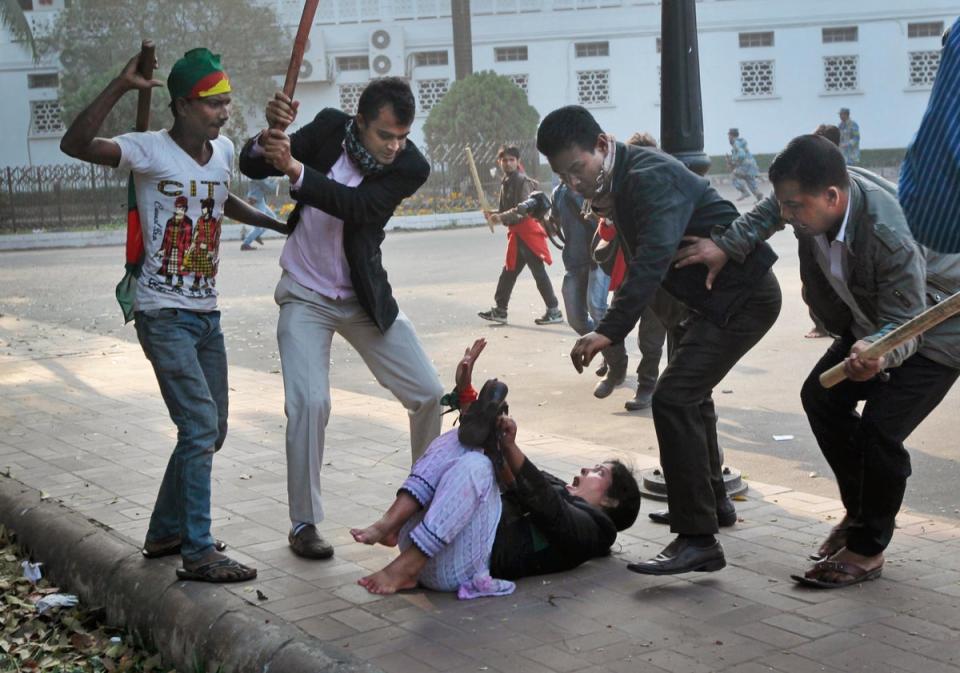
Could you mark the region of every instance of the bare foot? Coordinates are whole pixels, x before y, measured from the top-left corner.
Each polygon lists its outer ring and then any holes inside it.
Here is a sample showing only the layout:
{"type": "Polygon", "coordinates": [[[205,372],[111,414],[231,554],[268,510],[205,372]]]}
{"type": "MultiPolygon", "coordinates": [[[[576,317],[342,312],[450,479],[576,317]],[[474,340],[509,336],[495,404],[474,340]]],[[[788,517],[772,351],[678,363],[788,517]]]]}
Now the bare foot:
{"type": "Polygon", "coordinates": [[[398,543],[398,532],[389,530],[382,520],[376,522],[365,528],[354,528],[349,531],[356,542],[371,545],[379,543],[389,547],[395,547],[398,543]]]}
{"type": "Polygon", "coordinates": [[[814,327],[804,335],[804,338],[809,339],[824,338],[830,336],[827,332],[821,331],[818,327],[814,327]]]}
{"type": "Polygon", "coordinates": [[[417,586],[419,576],[429,559],[415,545],[411,545],[389,564],[381,570],[371,575],[359,579],[358,583],[371,593],[383,595],[392,594],[404,589],[411,589],[417,586]]]}
{"type": "Polygon", "coordinates": [[[393,594],[400,590],[417,588],[417,577],[412,577],[407,573],[391,566],[395,564],[390,564],[380,571],[368,576],[359,579],[357,583],[366,588],[371,594],[386,595],[393,594]]]}

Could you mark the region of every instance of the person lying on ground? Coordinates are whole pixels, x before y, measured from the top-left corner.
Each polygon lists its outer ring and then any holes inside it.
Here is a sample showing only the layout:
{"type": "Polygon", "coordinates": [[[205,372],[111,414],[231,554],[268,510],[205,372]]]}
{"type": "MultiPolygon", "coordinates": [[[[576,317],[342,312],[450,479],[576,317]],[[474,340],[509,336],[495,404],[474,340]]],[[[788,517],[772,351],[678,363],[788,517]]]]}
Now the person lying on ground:
{"type": "Polygon", "coordinates": [[[419,585],[439,591],[457,591],[462,598],[512,592],[513,584],[492,579],[512,580],[528,576],[570,570],[591,559],[608,555],[617,533],[632,526],[640,507],[640,490],[630,469],[617,459],[582,468],[570,484],[536,467],[517,445],[517,424],[508,414],[506,385],[495,379],[488,380],[472,404],[471,370],[486,341],[480,339],[466,351],[456,370],[457,390],[461,400],[461,426],[437,437],[411,471],[387,512],[371,526],[350,531],[357,542],[400,546],[401,554],[383,569],[357,581],[373,594],[389,594],[419,585]]]}

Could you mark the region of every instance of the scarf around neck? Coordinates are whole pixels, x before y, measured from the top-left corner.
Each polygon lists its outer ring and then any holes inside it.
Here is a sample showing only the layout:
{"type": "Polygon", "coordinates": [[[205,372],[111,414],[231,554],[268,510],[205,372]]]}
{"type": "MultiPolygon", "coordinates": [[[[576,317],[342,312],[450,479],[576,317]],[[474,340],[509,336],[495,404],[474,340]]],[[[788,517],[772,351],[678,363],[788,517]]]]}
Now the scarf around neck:
{"type": "Polygon", "coordinates": [[[344,142],[344,146],[349,158],[359,169],[364,176],[372,175],[380,172],[384,170],[385,166],[377,161],[375,157],[363,146],[359,136],[359,129],[357,124],[355,118],[351,118],[347,124],[344,142]]]}
{"type": "Polygon", "coordinates": [[[608,215],[612,212],[614,202],[612,190],[613,171],[617,152],[616,142],[613,134],[603,134],[607,141],[609,150],[604,158],[597,180],[597,187],[596,192],[592,199],[584,199],[583,214],[588,215],[594,214],[601,217],[608,215]]]}

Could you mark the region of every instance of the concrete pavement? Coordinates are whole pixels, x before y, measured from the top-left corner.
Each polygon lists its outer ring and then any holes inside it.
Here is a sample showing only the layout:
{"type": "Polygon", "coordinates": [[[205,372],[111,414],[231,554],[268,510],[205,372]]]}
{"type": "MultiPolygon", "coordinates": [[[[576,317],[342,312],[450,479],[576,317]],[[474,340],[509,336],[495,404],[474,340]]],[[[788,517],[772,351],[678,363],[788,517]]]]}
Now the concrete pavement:
{"type": "MultiPolygon", "coordinates": [[[[448,595],[419,590],[390,597],[373,597],[355,584],[357,578],[384,565],[395,552],[353,543],[348,527],[370,523],[389,502],[409,463],[406,414],[396,402],[335,388],[324,473],[325,535],[337,545],[334,560],[308,563],[288,552],[281,378],[275,373],[236,364],[231,365],[230,435],[214,469],[214,529],[240,559],[257,565],[261,576],[253,583],[224,589],[256,603],[329,646],[389,673],[448,671],[554,672],[763,671],[960,671],[960,529],[953,520],[907,510],[902,513],[882,579],[842,591],[799,590],[789,578],[842,512],[836,499],[751,480],[747,501],[737,503],[742,521],[721,535],[730,566],[717,574],[656,578],[636,576],[624,570],[625,562],[656,553],[671,535],[648,521],[643,514],[657,505],[646,501],[639,522],[619,538],[613,555],[565,574],[524,579],[513,596],[464,602],[448,595]]],[[[0,318],[0,470],[138,545],[175,435],[140,348],[126,340],[8,314],[0,318]]],[[[521,445],[537,464],[563,476],[612,455],[625,456],[641,469],[655,464],[652,452],[623,449],[537,429],[535,402],[526,401],[517,412],[521,445]]],[[[172,572],[172,564],[153,564],[158,579],[172,572]]],[[[585,413],[580,423],[604,422],[585,413]]],[[[453,360],[440,372],[448,381],[453,360]]]]}

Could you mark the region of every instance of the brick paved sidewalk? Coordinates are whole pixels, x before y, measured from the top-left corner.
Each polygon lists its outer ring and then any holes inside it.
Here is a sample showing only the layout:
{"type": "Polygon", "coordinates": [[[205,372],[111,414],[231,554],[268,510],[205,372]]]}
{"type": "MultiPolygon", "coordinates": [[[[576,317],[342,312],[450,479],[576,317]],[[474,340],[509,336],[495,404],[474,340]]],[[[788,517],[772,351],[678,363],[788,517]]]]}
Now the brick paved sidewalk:
{"type": "MultiPolygon", "coordinates": [[[[258,582],[229,589],[389,673],[448,671],[500,671],[504,673],[711,671],[960,671],[960,526],[904,511],[881,580],[845,590],[815,591],[796,588],[788,575],[807,566],[805,559],[840,514],[840,502],[752,481],[747,502],[737,502],[742,522],[721,536],[730,565],[720,573],[661,578],[642,577],[625,571],[625,562],[655,554],[671,537],[668,531],[647,521],[644,513],[659,505],[646,502],[637,525],[621,536],[611,558],[590,563],[570,573],[523,580],[513,596],[462,602],[450,595],[418,591],[390,597],[372,597],[355,583],[357,578],[386,564],[393,550],[354,544],[348,527],[370,523],[391,500],[409,465],[406,414],[398,404],[336,390],[324,469],[325,535],[337,545],[335,560],[309,563],[289,553],[283,437],[283,400],[280,376],[232,367],[230,433],[214,469],[214,529],[239,558],[258,566],[258,582]]],[[[148,365],[138,348],[123,342],[0,315],[0,470],[139,543],[175,436],[148,365]]],[[[563,476],[617,453],[607,448],[535,431],[535,419],[519,418],[521,445],[538,465],[563,476]]],[[[650,455],[629,456],[640,469],[653,466],[650,455]]]]}

